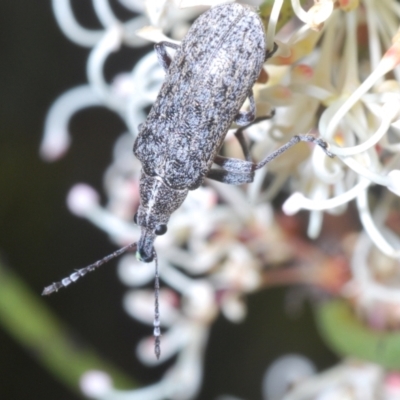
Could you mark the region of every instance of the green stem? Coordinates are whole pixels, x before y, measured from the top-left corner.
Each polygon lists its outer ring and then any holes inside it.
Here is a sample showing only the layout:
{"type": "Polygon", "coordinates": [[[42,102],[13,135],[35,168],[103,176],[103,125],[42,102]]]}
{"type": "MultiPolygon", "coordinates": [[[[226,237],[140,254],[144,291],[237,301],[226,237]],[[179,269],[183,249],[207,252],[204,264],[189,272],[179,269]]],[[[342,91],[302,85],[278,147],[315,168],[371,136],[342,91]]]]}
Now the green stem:
{"type": "Polygon", "coordinates": [[[91,348],[76,345],[68,333],[69,329],[55,316],[48,309],[38,294],[32,293],[26,284],[0,262],[0,323],[8,333],[32,354],[34,354],[38,362],[45,368],[58,380],[71,390],[81,395],[79,387],[79,380],[83,373],[89,370],[101,370],[110,375],[117,388],[133,388],[138,385],[133,379],[105,361],[91,348]]]}
{"type": "Polygon", "coordinates": [[[322,336],[328,345],[340,356],[348,356],[370,361],[389,369],[400,371],[400,332],[395,330],[393,331],[375,331],[366,325],[357,318],[346,301],[342,300],[331,300],[316,307],[316,318],[318,326],[322,336]]]}

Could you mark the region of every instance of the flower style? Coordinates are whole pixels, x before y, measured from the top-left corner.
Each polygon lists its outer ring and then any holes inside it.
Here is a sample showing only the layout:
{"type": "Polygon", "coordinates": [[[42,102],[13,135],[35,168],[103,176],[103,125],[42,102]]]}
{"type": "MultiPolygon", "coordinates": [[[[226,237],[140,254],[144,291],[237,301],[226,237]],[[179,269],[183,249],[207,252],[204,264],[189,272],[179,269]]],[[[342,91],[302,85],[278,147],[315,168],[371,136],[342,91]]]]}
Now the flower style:
{"type": "MultiPolygon", "coordinates": [[[[163,328],[162,361],[177,354],[176,362],[159,382],[149,387],[129,392],[117,392],[103,375],[91,373],[82,378],[82,387],[86,394],[99,399],[191,399],[198,393],[202,377],[202,359],[211,325],[220,311],[231,321],[240,322],[246,315],[245,295],[273,284],[306,283],[346,297],[369,326],[381,329],[400,328],[400,296],[396,285],[400,243],[396,229],[390,226],[390,219],[398,215],[399,176],[400,82],[400,5],[394,0],[316,0],[306,11],[299,0],[291,0],[293,18],[279,26],[283,0],[275,0],[272,5],[262,6],[261,14],[268,17],[267,47],[272,50],[274,41],[279,45],[277,53],[266,64],[254,91],[258,117],[275,110],[274,117],[247,129],[254,158],[260,159],[296,134],[307,132],[315,133],[327,141],[336,158],[330,160],[321,149],[302,143],[257,173],[253,184],[246,187],[235,187],[212,182],[190,193],[182,207],[171,216],[168,233],[157,240],[161,278],[169,288],[163,288],[160,295],[161,323],[163,328]],[[308,236],[315,239],[320,234],[325,212],[336,215],[344,212],[349,202],[355,200],[364,232],[359,235],[351,265],[351,280],[348,284],[347,268],[341,259],[324,257],[314,249],[317,262],[300,254],[311,253],[311,248],[299,243],[277,221],[268,202],[284,189],[291,193],[282,207],[287,216],[302,210],[310,210],[308,236]],[[372,215],[368,202],[369,188],[375,184],[383,186],[383,199],[372,215]],[[265,265],[281,265],[296,259],[298,267],[291,270],[264,270],[265,265]]],[[[71,190],[67,200],[71,211],[87,219],[106,232],[115,243],[121,246],[139,240],[139,230],[132,221],[139,202],[140,163],[130,153],[138,125],[146,119],[146,110],[155,100],[164,78],[155,53],[151,52],[140,60],[131,71],[117,75],[110,84],[104,79],[103,67],[107,58],[123,44],[135,48],[146,43],[145,39],[179,41],[189,27],[189,21],[203,9],[189,6],[217,4],[217,1],[119,0],[122,5],[139,15],[128,21],[119,21],[107,0],[92,0],[93,7],[104,29],[90,30],[82,27],[74,17],[69,0],[53,0],[52,4],[58,24],[67,37],[79,45],[91,48],[87,64],[88,84],[71,89],[57,99],[48,113],[40,153],[48,161],[56,160],[67,151],[71,141],[67,126],[72,114],[83,108],[102,105],[122,116],[128,131],[115,144],[113,161],[105,173],[104,182],[109,204],[102,208],[94,189],[80,183],[71,190]]],[[[137,289],[153,279],[152,265],[139,263],[129,254],[120,259],[119,272],[121,280],[134,288],[125,295],[124,306],[128,314],[147,324],[152,325],[153,300],[151,291],[137,289]]],[[[137,355],[146,365],[155,365],[151,338],[146,338],[138,345],[137,355]]],[[[230,131],[225,142],[225,154],[240,158],[240,148],[230,131]]]]}

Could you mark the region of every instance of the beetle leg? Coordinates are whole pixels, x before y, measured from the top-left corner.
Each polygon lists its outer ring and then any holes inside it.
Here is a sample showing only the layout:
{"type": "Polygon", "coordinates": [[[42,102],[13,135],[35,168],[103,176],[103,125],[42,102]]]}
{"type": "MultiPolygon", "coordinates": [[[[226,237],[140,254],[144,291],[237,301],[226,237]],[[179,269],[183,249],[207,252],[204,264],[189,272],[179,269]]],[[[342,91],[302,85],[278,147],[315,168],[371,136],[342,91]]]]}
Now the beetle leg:
{"type": "Polygon", "coordinates": [[[217,155],[213,161],[214,163],[218,165],[226,171],[235,173],[246,174],[250,173],[254,171],[254,163],[250,161],[233,158],[229,158],[217,155]]]}
{"type": "Polygon", "coordinates": [[[274,42],[274,45],[272,50],[268,50],[267,48],[265,56],[265,61],[266,61],[274,55],[278,48],[278,46],[276,42],[274,42]]]}
{"type": "Polygon", "coordinates": [[[253,125],[260,122],[273,117],[275,113],[274,109],[270,115],[255,118],[248,125],[241,127],[236,130],[235,135],[237,139],[238,140],[244,154],[246,161],[251,161],[251,158],[248,146],[244,137],[243,132],[244,130],[253,125]]]}
{"type": "Polygon", "coordinates": [[[238,125],[241,126],[246,126],[250,123],[252,123],[255,119],[256,109],[254,97],[253,92],[251,89],[248,96],[250,104],[250,111],[239,111],[235,118],[234,122],[238,125]]]}
{"type": "Polygon", "coordinates": [[[154,45],[155,50],[157,54],[157,57],[159,61],[165,72],[167,72],[170,64],[172,60],[170,56],[166,51],[166,47],[169,47],[175,50],[177,50],[180,46],[174,43],[164,41],[154,45]]]}
{"type": "Polygon", "coordinates": [[[224,183],[235,185],[240,185],[245,183],[249,183],[253,182],[254,176],[254,172],[247,173],[233,172],[228,171],[221,169],[212,168],[208,173],[207,178],[215,180],[224,183]]]}
{"type": "Polygon", "coordinates": [[[236,185],[252,182],[254,177],[254,171],[258,170],[299,142],[311,142],[319,145],[328,156],[332,158],[334,155],[328,149],[328,144],[320,138],[310,135],[296,135],[288,142],[276,150],[258,163],[254,163],[248,160],[244,160],[233,158],[228,158],[218,155],[214,158],[214,162],[224,169],[218,169],[214,168],[209,171],[207,177],[221,182],[236,185]]]}
{"type": "Polygon", "coordinates": [[[207,177],[214,180],[229,184],[238,185],[252,182],[254,178],[254,162],[233,158],[228,158],[218,155],[214,158],[214,163],[218,164],[223,169],[213,168],[208,173],[207,177]]]}
{"type": "Polygon", "coordinates": [[[316,144],[320,146],[327,156],[332,158],[335,156],[328,149],[328,145],[325,141],[320,138],[316,137],[312,135],[307,134],[305,135],[297,135],[293,137],[285,144],[276,150],[261,161],[253,165],[253,170],[258,170],[296,144],[302,141],[305,142],[311,142],[316,144]]]}
{"type": "MultiPolygon", "coordinates": [[[[240,126],[245,126],[251,123],[255,120],[256,109],[254,97],[252,89],[251,89],[249,94],[248,96],[250,103],[250,111],[245,112],[239,111],[235,118],[235,123],[240,126]]],[[[265,61],[272,57],[277,50],[279,46],[274,41],[274,45],[272,50],[271,51],[267,50],[265,56],[265,61]]],[[[167,57],[168,57],[164,48],[163,50],[167,57]]],[[[167,42],[160,42],[163,43],[169,43],[167,42]]]]}

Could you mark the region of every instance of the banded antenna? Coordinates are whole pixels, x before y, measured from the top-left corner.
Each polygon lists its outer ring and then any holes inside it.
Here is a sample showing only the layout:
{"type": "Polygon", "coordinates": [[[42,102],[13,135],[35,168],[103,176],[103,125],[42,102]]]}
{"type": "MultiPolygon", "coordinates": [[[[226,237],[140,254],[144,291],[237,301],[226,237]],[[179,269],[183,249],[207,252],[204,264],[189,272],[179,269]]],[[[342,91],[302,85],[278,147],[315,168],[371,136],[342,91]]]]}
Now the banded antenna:
{"type": "Polygon", "coordinates": [[[68,287],[71,283],[75,282],[88,273],[93,271],[98,268],[102,265],[132,249],[135,251],[137,247],[137,243],[136,242],[117,250],[92,264],[84,268],[76,270],[72,274],[58,282],[55,282],[48,286],[43,289],[42,295],[49,295],[54,292],[56,292],[63,287],[68,287]]]}
{"type": "MultiPolygon", "coordinates": [[[[77,270],[67,277],[44,288],[42,295],[49,295],[64,287],[66,287],[75,282],[88,273],[95,270],[104,264],[130,250],[136,251],[137,247],[137,243],[135,242],[121,248],[88,266],[77,270]]],[[[154,349],[157,359],[159,359],[161,354],[160,341],[161,332],[160,327],[159,300],[159,291],[160,287],[159,280],[159,274],[157,254],[154,249],[155,273],[155,282],[154,286],[155,290],[155,300],[154,317],[153,328],[154,326],[153,334],[155,338],[155,345],[154,349]]]]}

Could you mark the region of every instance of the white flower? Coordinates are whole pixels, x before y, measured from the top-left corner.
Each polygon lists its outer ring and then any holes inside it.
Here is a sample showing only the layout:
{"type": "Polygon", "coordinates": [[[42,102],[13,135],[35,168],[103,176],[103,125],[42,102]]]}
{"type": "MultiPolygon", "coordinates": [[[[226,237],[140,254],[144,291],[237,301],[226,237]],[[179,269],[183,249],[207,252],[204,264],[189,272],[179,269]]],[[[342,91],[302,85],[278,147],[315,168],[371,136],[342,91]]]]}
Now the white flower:
{"type": "MultiPolygon", "coordinates": [[[[81,384],[85,393],[98,399],[189,399],[195,396],[201,385],[203,356],[210,328],[221,310],[231,321],[240,322],[246,315],[245,295],[274,283],[300,282],[326,287],[329,276],[314,266],[297,268],[291,275],[276,275],[262,268],[269,263],[283,263],[292,257],[290,242],[275,223],[270,202],[283,188],[291,193],[282,208],[289,215],[304,209],[310,211],[308,234],[313,239],[320,234],[325,212],[339,214],[345,211],[349,202],[355,200],[364,232],[359,237],[352,260],[352,279],[342,292],[355,303],[355,307],[364,320],[381,328],[400,327],[400,299],[395,266],[400,257],[400,240],[395,229],[388,228],[387,222],[392,213],[397,213],[397,197],[400,193],[399,164],[400,92],[400,5],[394,0],[317,0],[306,10],[298,0],[292,0],[293,13],[299,20],[291,19],[278,30],[283,0],[277,0],[266,6],[269,21],[266,38],[269,51],[277,42],[279,51],[267,62],[263,75],[254,88],[258,116],[275,112],[274,117],[250,128],[246,132],[252,143],[252,155],[259,160],[295,135],[310,132],[325,139],[337,158],[331,159],[317,146],[301,143],[257,173],[253,184],[246,187],[235,187],[212,182],[190,194],[182,207],[171,216],[168,233],[157,240],[161,278],[170,289],[162,288],[160,295],[162,342],[162,361],[176,355],[176,362],[158,383],[142,389],[124,392],[114,390],[110,381],[99,375],[88,375],[81,384]],[[368,190],[373,185],[382,185],[384,194],[373,214],[368,203],[368,190]],[[376,281],[377,265],[391,265],[389,278],[381,282],[376,281]],[[383,310],[383,320],[376,321],[376,310],[383,310]],[[374,264],[371,254],[380,260],[374,264]]],[[[67,200],[72,212],[86,218],[108,234],[115,243],[121,246],[138,240],[140,232],[132,221],[139,203],[139,188],[140,165],[131,152],[138,125],[146,119],[146,108],[153,105],[165,76],[153,51],[145,56],[129,71],[118,74],[110,82],[104,78],[104,65],[109,56],[124,46],[135,48],[147,43],[144,38],[154,41],[182,39],[191,21],[202,9],[189,7],[181,10],[179,6],[216,4],[220,2],[119,0],[121,4],[140,14],[129,21],[119,21],[107,0],[93,0],[93,8],[103,28],[94,31],[81,26],[74,15],[69,0],[53,0],[52,4],[57,21],[65,35],[77,44],[91,48],[87,65],[88,84],[69,90],[58,98],[49,111],[40,152],[44,159],[52,161],[66,153],[71,141],[67,124],[73,114],[83,108],[102,105],[115,112],[125,121],[127,130],[116,142],[112,162],[105,174],[104,182],[108,201],[104,208],[99,204],[96,192],[81,184],[74,187],[67,200]]],[[[342,385],[349,385],[355,390],[353,398],[368,399],[360,384],[360,375],[370,377],[369,383],[372,388],[381,372],[367,366],[362,368],[344,364],[295,390],[287,399],[316,398],[336,398],[349,395],[342,385]]],[[[148,325],[153,325],[154,300],[152,290],[137,288],[153,281],[152,265],[140,264],[129,253],[120,260],[119,275],[126,285],[133,287],[124,298],[124,307],[129,315],[148,325]]],[[[137,347],[137,355],[145,364],[154,365],[153,340],[145,337],[137,347]]],[[[241,158],[240,147],[230,131],[225,144],[225,154],[241,158]]],[[[339,276],[332,292],[339,293],[342,289],[344,278],[339,276]]]]}

